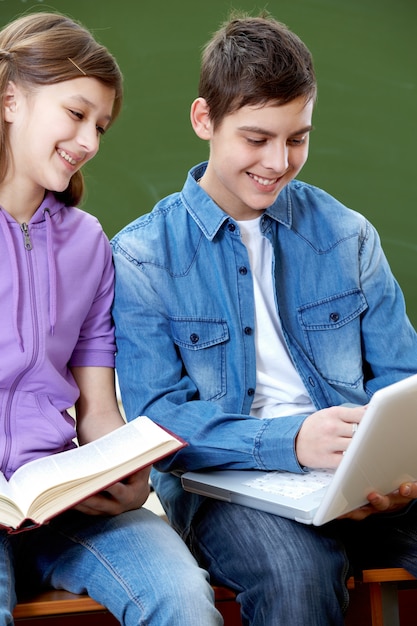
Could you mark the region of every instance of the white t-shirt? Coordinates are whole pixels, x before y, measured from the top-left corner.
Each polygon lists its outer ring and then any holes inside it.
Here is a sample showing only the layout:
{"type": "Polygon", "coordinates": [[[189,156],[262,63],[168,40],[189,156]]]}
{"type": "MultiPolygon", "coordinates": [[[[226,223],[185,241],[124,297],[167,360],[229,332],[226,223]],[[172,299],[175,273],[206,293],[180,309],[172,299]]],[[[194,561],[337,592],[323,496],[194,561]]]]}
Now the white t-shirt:
{"type": "Polygon", "coordinates": [[[299,375],[294,366],[286,346],[275,303],[275,290],[273,284],[272,268],[273,254],[272,246],[268,239],[261,234],[260,227],[261,216],[256,219],[238,222],[243,242],[247,248],[253,278],[255,309],[255,338],[257,373],[256,388],[250,415],[263,418],[314,412],[315,408],[299,375]]]}

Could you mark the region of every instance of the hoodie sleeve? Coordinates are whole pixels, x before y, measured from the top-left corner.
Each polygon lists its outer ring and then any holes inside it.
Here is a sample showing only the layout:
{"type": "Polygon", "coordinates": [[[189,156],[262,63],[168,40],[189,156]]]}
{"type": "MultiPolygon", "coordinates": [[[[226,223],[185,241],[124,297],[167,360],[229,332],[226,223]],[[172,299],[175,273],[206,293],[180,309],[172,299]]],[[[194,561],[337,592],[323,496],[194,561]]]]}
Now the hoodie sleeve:
{"type": "Polygon", "coordinates": [[[111,250],[108,239],[102,232],[95,245],[90,246],[94,253],[89,270],[97,274],[97,288],[94,294],[90,308],[82,324],[78,341],[73,352],[69,365],[73,367],[88,366],[115,367],[115,349],[114,328],[111,313],[114,291],[114,271],[111,250]]]}

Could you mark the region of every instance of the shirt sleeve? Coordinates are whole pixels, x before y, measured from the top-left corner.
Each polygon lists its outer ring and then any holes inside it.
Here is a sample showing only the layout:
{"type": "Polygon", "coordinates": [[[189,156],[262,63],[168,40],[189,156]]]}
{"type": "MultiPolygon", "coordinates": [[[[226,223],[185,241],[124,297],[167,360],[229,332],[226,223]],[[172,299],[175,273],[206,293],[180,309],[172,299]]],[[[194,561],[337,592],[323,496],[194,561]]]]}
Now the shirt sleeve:
{"type": "Polygon", "coordinates": [[[411,375],[417,372],[417,342],[416,333],[407,315],[404,296],[398,283],[394,276],[381,246],[379,235],[373,226],[367,222],[367,230],[360,255],[360,274],[361,286],[367,302],[367,309],[363,316],[361,328],[364,366],[367,370],[366,383],[366,390],[369,398],[378,389],[411,375]]]}

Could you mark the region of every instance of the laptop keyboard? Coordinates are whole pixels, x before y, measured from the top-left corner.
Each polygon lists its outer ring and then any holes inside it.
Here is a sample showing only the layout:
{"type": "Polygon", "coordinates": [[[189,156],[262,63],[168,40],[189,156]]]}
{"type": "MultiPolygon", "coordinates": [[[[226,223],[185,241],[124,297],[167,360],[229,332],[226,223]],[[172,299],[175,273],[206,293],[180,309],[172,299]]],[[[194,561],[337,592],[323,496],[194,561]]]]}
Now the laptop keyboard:
{"type": "Polygon", "coordinates": [[[257,478],[245,482],[244,484],[255,489],[296,499],[299,499],[305,496],[313,493],[327,486],[333,477],[335,471],[326,469],[319,469],[315,470],[311,470],[307,473],[301,474],[279,471],[266,472],[257,478]]]}

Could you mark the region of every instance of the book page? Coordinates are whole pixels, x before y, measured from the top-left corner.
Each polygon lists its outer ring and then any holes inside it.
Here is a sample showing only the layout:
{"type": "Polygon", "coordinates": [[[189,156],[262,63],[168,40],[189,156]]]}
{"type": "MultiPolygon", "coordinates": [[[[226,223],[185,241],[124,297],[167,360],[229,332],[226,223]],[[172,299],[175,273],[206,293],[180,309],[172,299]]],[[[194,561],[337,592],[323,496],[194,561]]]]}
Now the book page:
{"type": "Polygon", "coordinates": [[[3,522],[7,524],[14,525],[18,524],[22,515],[22,511],[15,504],[15,498],[8,482],[4,475],[0,471],[0,522],[3,522]]]}
{"type": "Polygon", "coordinates": [[[2,472],[0,472],[0,496],[4,495],[8,497],[10,496],[10,488],[9,484],[7,480],[2,472]]]}
{"type": "Polygon", "coordinates": [[[105,473],[110,468],[123,466],[131,459],[139,459],[135,467],[140,467],[140,457],[147,452],[156,450],[165,442],[179,443],[177,439],[147,418],[141,416],[95,441],[74,449],[32,461],[18,469],[9,481],[20,507],[26,514],[32,501],[38,496],[58,484],[69,483],[76,483],[87,476],[92,476],[105,473]]]}

